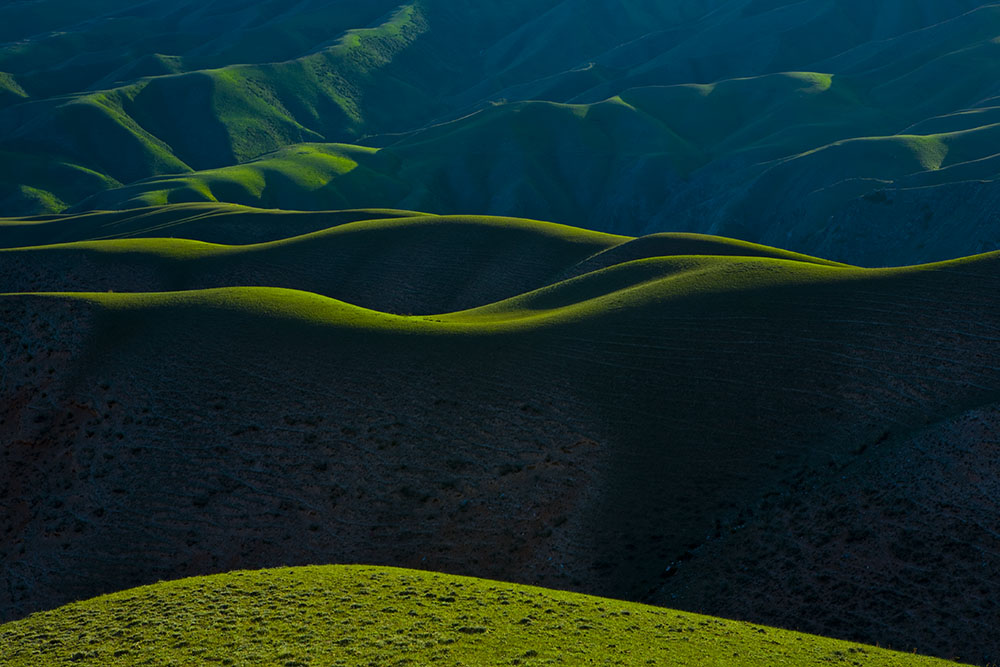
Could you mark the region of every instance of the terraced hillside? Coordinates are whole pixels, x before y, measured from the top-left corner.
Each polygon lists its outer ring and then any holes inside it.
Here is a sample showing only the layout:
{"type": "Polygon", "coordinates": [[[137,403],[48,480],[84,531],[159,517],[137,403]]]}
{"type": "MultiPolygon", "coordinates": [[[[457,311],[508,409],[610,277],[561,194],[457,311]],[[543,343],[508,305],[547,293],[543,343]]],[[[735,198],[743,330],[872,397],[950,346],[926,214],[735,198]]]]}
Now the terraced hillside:
{"type": "Polygon", "coordinates": [[[575,664],[581,663],[687,665],[695,662],[750,665],[796,664],[801,665],[862,664],[877,666],[945,666],[953,663],[773,629],[588,596],[423,572],[367,567],[314,567],[289,570],[246,572],[160,584],[76,604],[0,627],[0,657],[11,667],[57,664],[92,665],[185,662],[303,665],[322,664],[575,664]]]}
{"type": "Polygon", "coordinates": [[[902,0],[874,3],[858,0],[690,0],[681,3],[562,0],[469,3],[441,0],[354,3],[300,2],[104,2],[83,12],[61,0],[0,6],[0,207],[5,215],[216,201],[289,209],[393,207],[459,215],[474,212],[554,220],[622,234],[685,231],[728,235],[865,265],[898,265],[947,259],[1000,248],[995,215],[996,43],[1000,7],[978,0],[902,0]]]}
{"type": "MultiPolygon", "coordinates": [[[[0,489],[4,504],[0,604],[8,620],[70,601],[167,578],[282,565],[361,562],[437,570],[662,603],[752,620],[767,618],[793,628],[977,662],[998,652],[981,628],[996,612],[995,556],[997,508],[988,472],[996,448],[974,428],[952,428],[973,411],[994,411],[1000,390],[996,254],[904,269],[861,269],[725,239],[675,234],[628,239],[538,222],[371,212],[284,214],[190,206],[0,224],[0,245],[13,246],[45,229],[56,230],[66,244],[1,250],[3,350],[0,489]],[[748,543],[774,556],[786,589],[762,587],[751,597],[723,594],[698,568],[742,568],[748,543]],[[882,585],[889,579],[902,596],[927,602],[885,627],[882,585]],[[792,543],[754,537],[804,514],[821,516],[792,543]],[[222,240],[243,219],[262,243],[233,246],[192,239],[222,240]],[[943,457],[955,457],[981,477],[967,483],[943,457]],[[841,581],[871,570],[845,600],[841,581]],[[850,541],[852,559],[832,558],[842,540],[850,541]],[[913,481],[873,496],[885,479],[913,481]],[[181,239],[136,238],[167,230],[181,239]],[[934,576],[920,574],[937,562],[948,564],[934,576]],[[909,507],[950,508],[918,514],[909,507]]],[[[762,557],[756,582],[779,576],[762,557]]]]}

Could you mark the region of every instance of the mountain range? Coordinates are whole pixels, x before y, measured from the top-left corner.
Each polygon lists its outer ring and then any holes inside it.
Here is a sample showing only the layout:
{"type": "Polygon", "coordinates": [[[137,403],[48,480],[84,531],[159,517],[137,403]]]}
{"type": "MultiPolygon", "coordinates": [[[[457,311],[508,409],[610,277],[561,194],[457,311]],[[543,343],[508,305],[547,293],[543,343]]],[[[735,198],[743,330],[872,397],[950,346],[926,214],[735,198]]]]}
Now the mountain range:
{"type": "Polygon", "coordinates": [[[32,36],[1,46],[0,149],[5,157],[0,210],[15,215],[216,201],[283,209],[394,207],[443,214],[494,214],[552,220],[630,236],[671,230],[719,234],[865,265],[898,265],[940,260],[996,249],[1000,237],[994,217],[997,72],[995,42],[1000,6],[976,1],[917,0],[871,3],[858,0],[627,2],[613,5],[591,0],[462,3],[449,0],[356,3],[108,2],[81,17],[65,0],[50,0],[0,7],[9,34],[32,36]]]}

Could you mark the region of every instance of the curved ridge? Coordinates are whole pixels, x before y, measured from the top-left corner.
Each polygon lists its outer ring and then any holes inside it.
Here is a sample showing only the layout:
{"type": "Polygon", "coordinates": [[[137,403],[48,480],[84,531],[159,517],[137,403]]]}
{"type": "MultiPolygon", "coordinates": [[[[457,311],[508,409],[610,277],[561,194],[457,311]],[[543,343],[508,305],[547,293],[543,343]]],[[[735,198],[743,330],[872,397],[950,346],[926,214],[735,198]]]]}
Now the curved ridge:
{"type": "Polygon", "coordinates": [[[486,580],[394,568],[359,566],[325,566],[235,573],[161,583],[77,603],[0,627],[6,665],[17,667],[68,660],[93,665],[149,659],[159,662],[244,660],[261,663],[300,664],[315,662],[380,664],[397,663],[402,653],[419,663],[501,664],[557,660],[584,661],[598,654],[602,659],[679,666],[707,660],[732,661],[733,656],[752,655],[755,665],[790,661],[798,665],[825,665],[837,655],[863,655],[868,666],[887,667],[948,665],[954,663],[776,629],[614,600],[486,580]],[[118,627],[131,628],[128,642],[115,635],[118,627]],[[226,609],[233,622],[220,621],[217,608],[226,609]],[[161,630],[165,626],[179,629],[169,636],[161,630]],[[244,627],[252,617],[253,633],[244,627]],[[497,610],[484,617],[483,608],[497,610]]]}

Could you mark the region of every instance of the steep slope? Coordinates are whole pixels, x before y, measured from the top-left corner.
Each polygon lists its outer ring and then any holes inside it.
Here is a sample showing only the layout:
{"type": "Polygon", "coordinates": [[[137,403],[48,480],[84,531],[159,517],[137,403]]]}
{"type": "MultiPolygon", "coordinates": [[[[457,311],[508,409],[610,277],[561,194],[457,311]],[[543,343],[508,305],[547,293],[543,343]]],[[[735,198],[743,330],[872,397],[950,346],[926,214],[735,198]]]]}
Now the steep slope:
{"type": "MultiPolygon", "coordinates": [[[[366,92],[364,82],[370,71],[381,67],[425,29],[419,11],[411,5],[403,5],[376,28],[349,31],[326,48],[294,60],[264,65],[235,65],[142,79],[121,87],[22,104],[0,113],[0,145],[13,154],[63,161],[95,171],[121,184],[156,174],[211,168],[246,160],[288,144],[310,140],[352,136],[364,122],[357,100],[366,92]]],[[[47,182],[26,182],[37,189],[66,188],[67,184],[47,182]]]]}
{"type": "MultiPolygon", "coordinates": [[[[998,127],[992,107],[966,111],[989,94],[992,78],[931,100],[935,115],[899,94],[887,95],[873,87],[871,73],[843,75],[795,72],[698,85],[634,88],[597,104],[571,105],[535,102],[501,104],[458,120],[405,135],[379,151],[339,145],[304,145],[288,148],[245,165],[179,177],[159,177],[96,195],[76,208],[121,208],[181,201],[229,200],[249,205],[319,208],[386,205],[445,213],[478,210],[567,221],[615,233],[642,234],[668,228],[729,235],[850,262],[887,265],[940,260],[995,248],[1000,237],[981,200],[956,210],[936,207],[933,197],[973,180],[988,198],[997,174],[993,152],[998,127]],[[887,191],[920,189],[932,218],[881,207],[866,217],[844,215],[870,201],[882,201],[887,191]],[[969,234],[952,234],[953,228],[968,228],[969,234]],[[928,243],[928,235],[943,239],[942,244],[928,243]]],[[[906,85],[913,91],[934,87],[941,72],[922,64],[906,85]]],[[[978,69],[979,49],[966,49],[956,67],[978,69]]],[[[1000,17],[978,13],[962,20],[963,27],[1000,17]]],[[[978,38],[962,30],[961,40],[978,38]]]]}
{"type": "Polygon", "coordinates": [[[313,0],[291,4],[272,1],[247,3],[212,0],[205,2],[176,2],[148,1],[140,4],[116,0],[82,6],[65,0],[43,0],[39,2],[9,4],[0,9],[2,20],[0,59],[4,69],[21,74],[35,98],[107,88],[143,77],[222,67],[236,63],[261,63],[285,61],[299,57],[350,29],[371,25],[399,6],[390,0],[363,3],[326,3],[313,0]]]}
{"type": "Polygon", "coordinates": [[[757,163],[807,151],[817,145],[854,136],[860,127],[887,132],[891,125],[882,113],[859,100],[855,93],[828,75],[798,72],[722,82],[709,86],[677,86],[630,89],[609,100],[590,105],[566,105],[538,102],[499,105],[460,120],[413,133],[378,152],[338,145],[305,145],[292,147],[244,165],[187,176],[155,178],[100,195],[82,204],[82,208],[121,208],[175,202],[225,200],[250,205],[319,208],[345,203],[358,208],[376,201],[401,207],[454,213],[485,208],[509,215],[534,211],[557,219],[585,220],[592,225],[628,233],[647,231],[656,224],[649,217],[662,214],[668,203],[682,197],[686,177],[718,159],[741,162],[744,169],[757,163]],[[282,188],[272,181],[281,174],[283,182],[304,181],[303,173],[313,185],[282,188]],[[671,186],[656,194],[656,184],[671,186]]]}
{"type": "Polygon", "coordinates": [[[684,665],[705,661],[745,665],[771,665],[786,661],[799,665],[825,665],[857,658],[872,666],[955,665],[948,662],[773,629],[588,596],[417,571],[367,567],[314,567],[221,575],[159,584],[76,604],[0,627],[0,658],[9,666],[63,663],[93,665],[143,661],[248,662],[263,664],[395,664],[402,660],[430,664],[540,664],[599,660],[605,663],[684,665]]]}
{"type": "Polygon", "coordinates": [[[9,214],[216,200],[256,206],[318,209],[392,206],[443,213],[477,212],[549,219],[630,235],[676,230],[728,235],[854,263],[894,265],[940,260],[996,248],[1000,237],[988,212],[994,195],[992,99],[997,98],[995,36],[1000,12],[993,2],[901,0],[895,2],[702,0],[666,5],[645,0],[613,3],[572,0],[460,3],[433,0],[348,7],[344,4],[215,2],[204,8],[152,0],[140,9],[101,5],[90,22],[67,10],[65,23],[43,30],[47,19],[18,5],[0,9],[22,32],[0,48],[0,150],[8,167],[0,175],[0,209],[9,214]],[[918,199],[917,209],[871,209],[866,201],[882,194],[918,199]],[[943,246],[924,241],[923,230],[949,241],[943,246]],[[940,209],[924,226],[922,206],[940,209]],[[885,244],[883,229],[894,229],[894,244],[885,244]],[[134,39],[156,25],[156,38],[134,39]],[[936,207],[939,198],[958,207],[936,207]]]}
{"type": "MultiPolygon", "coordinates": [[[[742,523],[772,494],[792,494],[808,479],[821,485],[877,462],[898,438],[996,401],[1000,386],[995,255],[911,269],[869,270],[790,259],[700,254],[634,258],[618,240],[579,267],[588,272],[525,294],[462,312],[406,317],[370,310],[306,292],[260,287],[140,294],[4,295],[2,440],[3,564],[8,617],[163,578],[283,564],[362,562],[429,568],[637,599],[651,595],[688,551],[742,523]]],[[[946,576],[923,583],[921,593],[949,623],[973,628],[979,603],[999,593],[989,577],[977,582],[982,594],[951,597],[957,583],[946,576]]],[[[486,286],[505,273],[514,252],[505,250],[482,262],[474,281],[464,269],[451,279],[486,286]]],[[[944,643],[904,623],[892,637],[902,647],[940,653],[944,643]]],[[[948,654],[972,660],[996,649],[987,641],[952,632],[948,654]]],[[[366,270],[389,294],[411,268],[388,260],[366,270]]],[[[541,235],[515,247],[571,248],[552,227],[516,231],[541,235]]],[[[927,486],[919,502],[965,502],[965,489],[927,486]]],[[[970,539],[942,515],[923,516],[928,533],[970,539]]],[[[444,230],[491,234],[486,224],[444,220],[444,230]]],[[[879,610],[879,591],[858,590],[857,608],[879,610]]],[[[266,267],[282,246],[243,250],[266,267]]],[[[988,571],[998,568],[985,535],[975,543],[988,571]]],[[[697,237],[672,241],[704,253],[713,241],[697,237]]],[[[559,250],[565,264],[549,268],[573,274],[574,258],[559,250]]],[[[831,635],[856,635],[856,628],[828,625],[831,635]]],[[[431,218],[393,224],[432,229],[431,218]]],[[[25,252],[94,252],[86,246],[25,252]]],[[[714,242],[730,253],[740,246],[714,242]]]]}

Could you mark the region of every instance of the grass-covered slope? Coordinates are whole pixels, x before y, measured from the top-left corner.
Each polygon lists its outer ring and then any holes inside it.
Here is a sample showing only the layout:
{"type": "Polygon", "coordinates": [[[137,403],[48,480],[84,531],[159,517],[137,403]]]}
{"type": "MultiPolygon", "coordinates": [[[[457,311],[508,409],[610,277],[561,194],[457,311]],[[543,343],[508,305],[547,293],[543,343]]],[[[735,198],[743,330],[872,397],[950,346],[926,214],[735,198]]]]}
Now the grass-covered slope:
{"type": "Polygon", "coordinates": [[[98,211],[75,215],[55,214],[0,219],[0,247],[13,248],[88,241],[144,238],[193,240],[211,244],[246,245],[281,240],[314,232],[352,222],[426,216],[422,213],[389,209],[371,209],[313,212],[257,209],[227,204],[179,204],[168,206],[115,211],[98,211]]]}
{"type": "Polygon", "coordinates": [[[486,304],[544,286],[585,259],[627,239],[548,223],[483,217],[424,216],[350,223],[298,237],[254,245],[226,246],[181,239],[139,239],[95,241],[0,251],[0,281],[6,291],[67,291],[86,283],[92,291],[151,292],[258,284],[309,291],[378,310],[403,313],[438,313],[486,304]]]}
{"type": "MultiPolygon", "coordinates": [[[[117,238],[0,250],[0,285],[7,292],[69,292],[84,284],[92,291],[155,292],[258,284],[313,292],[372,309],[398,313],[436,314],[480,306],[521,294],[566,279],[633,260],[680,255],[707,255],[772,257],[816,264],[833,264],[823,260],[729,239],[685,234],[662,234],[633,239],[535,221],[471,216],[412,216],[352,222],[303,235],[258,244],[226,245],[179,238],[117,238]]],[[[196,210],[204,227],[211,228],[209,221],[227,213],[252,224],[255,219],[269,220],[280,230],[280,216],[247,209],[178,207],[157,211],[157,219],[173,216],[184,222],[196,210]]],[[[96,231],[88,216],[82,216],[70,226],[65,218],[62,225],[81,235],[96,231]]],[[[0,227],[0,242],[9,244],[24,235],[23,225],[13,224],[8,228],[0,227]]],[[[342,212],[299,216],[328,224],[351,214],[342,212]]],[[[155,225],[153,229],[182,235],[189,231],[182,225],[155,225]]]]}
{"type": "Polygon", "coordinates": [[[671,229],[734,236],[854,263],[906,264],[994,250],[991,107],[995,106],[997,7],[978,0],[873,2],[702,0],[664,6],[642,0],[615,3],[568,0],[460,3],[444,0],[339,4],[218,2],[205,7],[154,0],[137,10],[113,1],[94,7],[89,21],[59,0],[0,8],[0,23],[9,26],[0,53],[0,208],[5,215],[201,201],[299,209],[391,207],[446,213],[476,212],[556,220],[616,233],[641,234],[671,229]],[[888,190],[919,200],[918,209],[869,207],[867,198],[888,190]],[[919,207],[944,199],[943,212],[923,226],[919,207]],[[936,243],[922,242],[922,226],[936,235],[936,243]],[[886,226],[897,230],[893,244],[886,243],[886,226]]]}
{"type": "Polygon", "coordinates": [[[286,149],[244,165],[188,175],[154,178],[97,196],[81,204],[82,208],[120,208],[188,201],[229,201],[242,204],[292,208],[364,207],[378,201],[399,207],[450,213],[489,208],[508,215],[536,211],[535,215],[553,219],[585,221],[591,226],[627,232],[643,231],[683,185],[680,179],[720,158],[754,163],[796,154],[829,142],[854,136],[859,127],[886,132],[891,126],[878,110],[865,105],[850,88],[828,75],[796,72],[695,86],[674,86],[631,89],[600,103],[576,105],[532,102],[498,105],[462,119],[408,135],[378,153],[358,147],[306,144],[286,149]],[[655,195],[654,182],[671,177],[671,188],[655,195]],[[622,208],[631,199],[641,212],[622,208]]]}
{"type": "Polygon", "coordinates": [[[955,663],[770,628],[608,599],[476,579],[389,568],[335,566],[241,572],[157,584],[78,603],[0,627],[0,660],[11,667],[46,665],[103,665],[195,663],[286,665],[427,664],[584,664],[671,665],[712,664],[745,666],[859,664],[875,667],[951,665],[955,663]]]}
{"type": "MultiPolygon", "coordinates": [[[[997,401],[1000,390],[1000,348],[997,343],[996,254],[903,270],[861,269],[703,236],[629,240],[525,221],[419,217],[354,223],[261,246],[227,247],[141,239],[6,251],[48,271],[38,287],[62,292],[3,295],[3,339],[0,492],[5,500],[0,557],[7,586],[0,594],[10,617],[158,579],[280,565],[357,562],[417,567],[641,600],[686,575],[675,565],[753,520],[770,502],[871,466],[893,440],[997,401]],[[107,289],[163,285],[163,275],[143,274],[140,267],[174,267],[207,288],[230,283],[229,269],[242,264],[244,277],[288,274],[291,288],[317,279],[287,267],[355,262],[370,244],[391,249],[398,234],[399,250],[354,266],[366,284],[330,279],[328,296],[286,288],[243,286],[174,292],[108,293],[107,289]],[[468,310],[438,313],[433,300],[415,317],[371,309],[380,304],[404,302],[427,286],[468,310]],[[446,255],[414,263],[401,249],[446,255]]],[[[893,645],[973,660],[988,645],[964,631],[997,590],[989,577],[957,598],[949,594],[963,584],[944,577],[920,583],[920,594],[933,602],[919,624],[900,623],[893,645]]],[[[842,624],[844,603],[809,609],[813,632],[857,639],[871,623],[842,624]]],[[[964,489],[926,486],[918,502],[974,506],[964,489]]],[[[876,586],[856,591],[852,615],[880,608],[876,586]]],[[[966,534],[988,569],[995,568],[993,537],[966,534]]],[[[937,535],[957,535],[954,525],[935,514],[919,518],[937,535]]],[[[994,517],[988,507],[967,520],[994,517]]],[[[8,264],[11,285],[21,269],[8,264]]]]}
{"type": "MultiPolygon", "coordinates": [[[[930,122],[912,106],[900,109],[875,100],[863,76],[793,72],[700,85],[635,88],[595,104],[509,103],[399,138],[380,151],[340,145],[301,144],[243,165],[187,175],[157,177],[93,196],[77,208],[122,208],[182,201],[230,201],[253,206],[321,208],[384,205],[447,213],[481,210],[565,221],[619,233],[648,233],[666,227],[727,234],[815,253],[816,247],[843,261],[890,264],[937,260],[990,248],[992,223],[976,212],[962,217],[943,211],[927,229],[943,231],[940,243],[928,244],[923,235],[904,226],[891,245],[884,242],[877,224],[857,221],[844,231],[829,225],[829,218],[854,203],[868,201],[885,189],[951,185],[969,180],[990,181],[997,175],[991,149],[996,131],[989,108],[977,114],[949,111],[930,122]],[[968,235],[949,234],[949,228],[971,226],[968,235]]],[[[896,222],[884,208],[879,218],[896,222]]]]}

